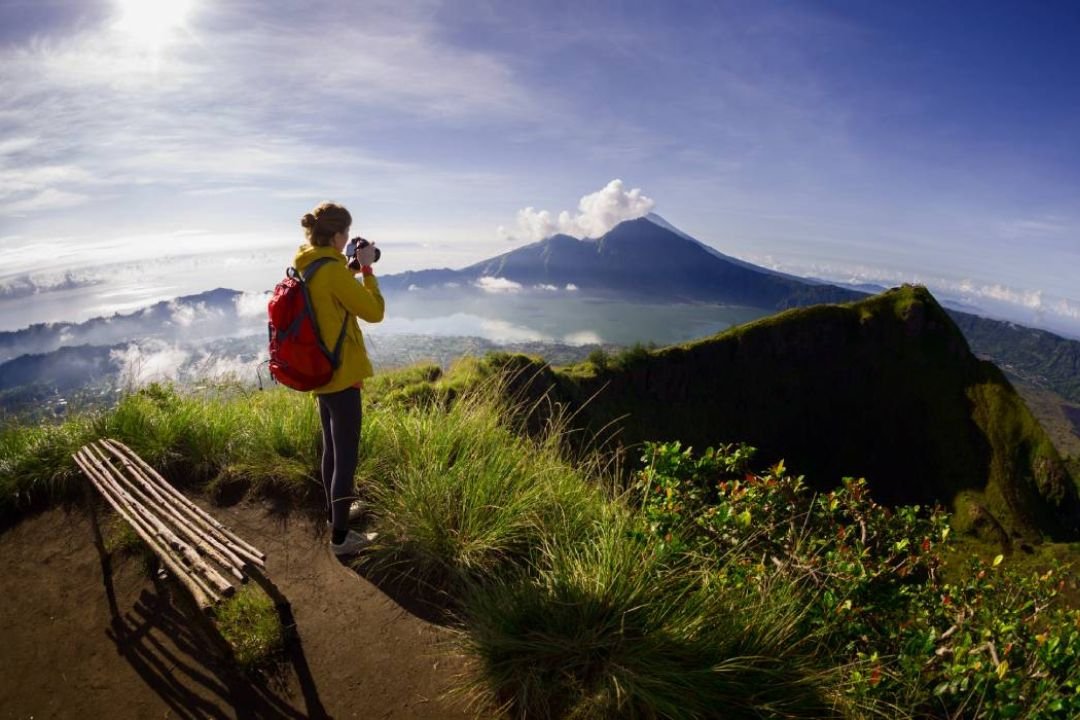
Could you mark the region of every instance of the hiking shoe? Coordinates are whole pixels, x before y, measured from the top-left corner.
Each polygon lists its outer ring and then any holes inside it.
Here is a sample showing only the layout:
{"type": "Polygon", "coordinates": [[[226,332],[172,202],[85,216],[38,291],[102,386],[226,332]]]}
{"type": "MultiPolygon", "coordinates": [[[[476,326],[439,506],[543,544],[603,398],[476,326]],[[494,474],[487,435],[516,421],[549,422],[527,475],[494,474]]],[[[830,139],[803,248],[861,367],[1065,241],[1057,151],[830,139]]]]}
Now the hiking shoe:
{"type": "MultiPolygon", "coordinates": [[[[348,522],[354,522],[363,516],[367,510],[367,505],[361,500],[357,499],[350,504],[348,518],[348,522]]],[[[332,521],[328,518],[326,522],[327,527],[332,527],[332,521]]]]}
{"type": "Polygon", "coordinates": [[[362,517],[367,510],[367,505],[361,500],[357,499],[350,504],[348,518],[350,522],[354,521],[362,517]]]}
{"type": "Polygon", "coordinates": [[[368,546],[376,539],[378,533],[372,532],[368,532],[362,533],[350,530],[347,534],[345,540],[340,544],[335,544],[330,541],[330,547],[333,553],[337,556],[355,555],[368,546]]]}

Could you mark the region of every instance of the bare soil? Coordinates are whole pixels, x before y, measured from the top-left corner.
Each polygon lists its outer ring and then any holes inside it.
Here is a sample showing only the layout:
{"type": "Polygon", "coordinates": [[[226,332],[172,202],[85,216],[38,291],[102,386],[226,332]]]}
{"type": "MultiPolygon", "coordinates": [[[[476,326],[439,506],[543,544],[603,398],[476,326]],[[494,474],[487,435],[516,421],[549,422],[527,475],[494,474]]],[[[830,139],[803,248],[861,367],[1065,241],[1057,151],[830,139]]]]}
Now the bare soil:
{"type": "Polygon", "coordinates": [[[269,673],[242,675],[215,653],[191,618],[192,608],[178,585],[147,573],[139,557],[113,558],[111,574],[104,573],[86,511],[57,508],[29,518],[0,535],[0,718],[276,718],[453,719],[471,717],[460,702],[444,695],[454,676],[465,665],[445,647],[449,631],[425,619],[439,614],[417,610],[421,606],[392,590],[385,591],[335,559],[329,551],[324,524],[306,516],[276,514],[265,504],[244,502],[223,509],[199,502],[217,518],[268,555],[267,574],[290,602],[298,638],[281,664],[269,673]]]}

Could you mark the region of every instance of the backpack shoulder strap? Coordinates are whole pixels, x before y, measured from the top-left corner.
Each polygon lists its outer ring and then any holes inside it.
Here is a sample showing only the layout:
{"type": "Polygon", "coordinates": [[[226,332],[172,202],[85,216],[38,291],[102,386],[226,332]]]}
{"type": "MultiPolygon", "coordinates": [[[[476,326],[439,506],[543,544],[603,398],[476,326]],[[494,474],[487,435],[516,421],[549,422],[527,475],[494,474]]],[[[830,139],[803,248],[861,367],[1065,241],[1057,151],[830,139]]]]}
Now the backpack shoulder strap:
{"type": "Polygon", "coordinates": [[[320,258],[315,260],[305,267],[300,273],[301,278],[305,283],[310,281],[317,270],[326,264],[335,260],[332,258],[320,258]]]}
{"type": "MultiPolygon", "coordinates": [[[[346,310],[342,325],[332,353],[324,344],[318,331],[317,321],[313,311],[311,318],[316,327],[316,332],[318,343],[322,351],[330,361],[335,370],[340,366],[341,358],[341,352],[350,318],[350,313],[346,310]]],[[[309,309],[314,309],[306,285],[311,279],[319,268],[328,263],[333,262],[334,258],[320,258],[307,265],[300,274],[306,303],[309,309]]]]}

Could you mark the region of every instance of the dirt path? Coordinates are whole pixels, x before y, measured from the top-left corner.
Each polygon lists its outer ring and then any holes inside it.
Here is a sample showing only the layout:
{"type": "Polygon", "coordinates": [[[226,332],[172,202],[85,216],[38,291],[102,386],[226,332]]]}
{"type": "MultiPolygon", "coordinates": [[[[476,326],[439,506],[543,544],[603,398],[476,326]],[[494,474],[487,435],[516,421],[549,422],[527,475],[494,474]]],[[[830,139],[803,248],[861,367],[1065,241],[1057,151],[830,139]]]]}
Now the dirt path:
{"type": "Polygon", "coordinates": [[[113,585],[117,618],[113,618],[89,522],[84,513],[56,509],[29,519],[0,536],[0,718],[276,718],[453,719],[471,716],[441,695],[462,662],[437,647],[447,632],[411,614],[373,584],[338,563],[328,551],[324,528],[306,518],[280,519],[260,504],[242,503],[229,508],[208,508],[215,516],[268,554],[268,574],[291,602],[300,642],[278,678],[252,681],[225,671],[193,633],[169,585],[148,580],[138,559],[114,562],[113,585]]]}

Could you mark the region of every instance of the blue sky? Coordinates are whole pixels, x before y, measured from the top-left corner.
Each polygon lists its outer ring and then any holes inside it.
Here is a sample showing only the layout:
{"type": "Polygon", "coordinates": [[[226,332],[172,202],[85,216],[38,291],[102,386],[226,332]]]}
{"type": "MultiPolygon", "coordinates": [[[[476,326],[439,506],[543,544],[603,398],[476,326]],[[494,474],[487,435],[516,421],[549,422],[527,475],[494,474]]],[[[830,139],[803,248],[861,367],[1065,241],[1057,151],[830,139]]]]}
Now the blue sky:
{"type": "Polygon", "coordinates": [[[1080,4],[1043,2],[688,2],[670,3],[364,2],[65,2],[5,0],[0,9],[0,295],[89,285],[105,274],[143,279],[121,297],[80,304],[80,312],[130,305],[223,284],[250,290],[272,287],[301,237],[298,218],[321,199],[337,199],[353,210],[356,231],[382,244],[386,272],[433,266],[459,266],[506,250],[553,229],[592,230],[648,209],[723,252],[783,270],[840,280],[926,283],[935,291],[1035,325],[1080,330],[1080,4]]]}

